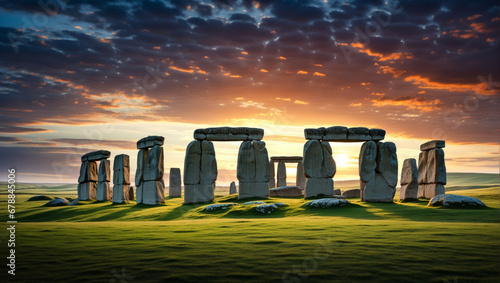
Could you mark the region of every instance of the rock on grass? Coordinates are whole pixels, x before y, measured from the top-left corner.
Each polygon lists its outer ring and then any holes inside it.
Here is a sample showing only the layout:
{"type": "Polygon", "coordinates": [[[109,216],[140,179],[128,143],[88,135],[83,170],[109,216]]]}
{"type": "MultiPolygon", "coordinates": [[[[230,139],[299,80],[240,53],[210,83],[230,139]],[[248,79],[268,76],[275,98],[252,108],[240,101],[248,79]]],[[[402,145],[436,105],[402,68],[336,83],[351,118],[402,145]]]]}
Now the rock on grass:
{"type": "Polygon", "coordinates": [[[44,206],[65,206],[69,204],[69,201],[63,198],[57,198],[59,199],[54,199],[45,204],[44,206]]]}
{"type": "Polygon", "coordinates": [[[219,204],[213,204],[206,207],[205,208],[206,211],[210,211],[225,210],[233,206],[239,205],[236,203],[221,203],[219,204]]]}
{"type": "Polygon", "coordinates": [[[320,208],[340,207],[351,203],[347,200],[343,199],[331,198],[323,198],[321,199],[313,200],[306,203],[305,206],[309,207],[320,208]]]}
{"type": "Polygon", "coordinates": [[[54,197],[43,195],[37,195],[39,196],[34,196],[28,199],[27,201],[36,201],[49,200],[53,200],[54,198],[54,197]]]}
{"type": "Polygon", "coordinates": [[[285,206],[285,204],[283,203],[273,203],[271,204],[264,204],[254,207],[255,211],[265,214],[269,214],[276,210],[281,206],[285,206]]]}
{"type": "Polygon", "coordinates": [[[487,206],[480,200],[476,198],[472,197],[458,195],[450,194],[442,194],[434,196],[429,202],[427,206],[439,206],[453,208],[466,208],[483,207],[487,206]]]}

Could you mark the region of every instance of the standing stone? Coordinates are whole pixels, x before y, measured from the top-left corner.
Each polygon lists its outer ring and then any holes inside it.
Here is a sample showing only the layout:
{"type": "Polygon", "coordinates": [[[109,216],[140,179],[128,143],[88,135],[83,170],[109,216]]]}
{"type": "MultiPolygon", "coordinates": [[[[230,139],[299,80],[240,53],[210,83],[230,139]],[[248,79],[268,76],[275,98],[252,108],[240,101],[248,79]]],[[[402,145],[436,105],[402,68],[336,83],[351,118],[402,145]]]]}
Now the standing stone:
{"type": "MultiPolygon", "coordinates": [[[[240,182],[253,182],[256,176],[255,171],[256,167],[255,156],[255,152],[252,145],[251,141],[244,141],[240,146],[238,155],[237,172],[237,177],[240,182]]],[[[278,178],[279,176],[279,168],[278,170],[278,178]]],[[[241,187],[240,190],[241,192],[241,187]]]]}
{"type": "Polygon", "coordinates": [[[236,185],[234,181],[232,183],[231,181],[229,193],[230,195],[232,194],[236,194],[237,192],[236,185]]]}
{"type": "Polygon", "coordinates": [[[333,190],[334,186],[333,179],[329,178],[308,178],[306,182],[306,184],[304,193],[304,197],[307,198],[315,196],[332,196],[333,194],[333,190]]]}
{"type": "Polygon", "coordinates": [[[323,149],[320,142],[315,139],[311,139],[305,143],[304,148],[303,159],[305,176],[308,178],[319,178],[323,177],[322,171],[323,167],[323,149]]]}
{"type": "Polygon", "coordinates": [[[426,165],[427,175],[426,173],[427,178],[426,183],[446,184],[447,180],[446,179],[446,169],[445,164],[444,153],[443,149],[439,148],[435,148],[428,151],[427,160],[427,167],[426,165]]]}
{"type": "Polygon", "coordinates": [[[187,146],[185,159],[184,164],[184,185],[190,185],[199,184],[200,180],[201,153],[201,141],[193,141],[187,146]]]}
{"type": "Polygon", "coordinates": [[[108,160],[102,160],[100,161],[98,177],[98,182],[109,182],[111,174],[110,173],[110,161],[108,160]]]}
{"type": "Polygon", "coordinates": [[[134,190],[133,186],[130,186],[129,191],[129,200],[134,200],[134,190]]]}
{"type": "Polygon", "coordinates": [[[143,188],[143,184],[139,185],[141,186],[136,187],[136,202],[137,204],[141,204],[142,202],[142,196],[143,188]]]}
{"type": "Polygon", "coordinates": [[[124,203],[128,203],[129,199],[130,177],[130,163],[129,156],[124,154],[116,155],[114,159],[113,170],[113,184],[114,182],[113,191],[113,195],[112,197],[113,203],[117,204],[124,203]]]}
{"type": "MultiPolygon", "coordinates": [[[[78,180],[79,183],[78,188],[78,200],[89,200],[96,199],[96,192],[98,177],[97,165],[95,161],[88,161],[86,157],[84,162],[82,162],[80,170],[80,174],[78,180]]],[[[82,159],[83,161],[83,156],[82,159]]]]}
{"type": "Polygon", "coordinates": [[[269,158],[265,142],[261,141],[251,141],[254,149],[255,163],[255,182],[259,182],[268,183],[270,179],[271,174],[270,173],[270,165],[269,158]]]}
{"type": "Polygon", "coordinates": [[[271,162],[270,169],[270,175],[269,188],[274,188],[276,187],[275,170],[275,162],[271,162]]]}
{"type": "Polygon", "coordinates": [[[323,153],[323,168],[322,168],[324,172],[322,177],[327,178],[333,178],[336,172],[336,164],[332,156],[332,150],[330,144],[327,142],[322,142],[321,145],[322,145],[323,153]]]}
{"type": "Polygon", "coordinates": [[[359,172],[360,178],[362,182],[367,182],[375,178],[375,170],[377,165],[376,162],[377,152],[377,148],[376,143],[372,141],[368,141],[363,144],[360,151],[359,162],[359,172]]]}
{"type": "Polygon", "coordinates": [[[147,155],[148,153],[148,149],[140,149],[138,153],[137,160],[137,165],[135,177],[135,183],[136,187],[139,187],[144,179],[143,178],[144,171],[146,160],[147,155]]]}
{"type": "Polygon", "coordinates": [[[165,202],[164,191],[164,184],[160,181],[146,181],[141,185],[143,186],[142,191],[142,196],[141,196],[143,205],[144,204],[151,205],[155,205],[164,203],[165,202]]]}
{"type": "Polygon", "coordinates": [[[445,194],[444,186],[447,182],[446,177],[445,156],[442,148],[445,146],[445,141],[430,141],[421,145],[421,150],[424,150],[419,154],[418,175],[418,182],[419,186],[418,193],[418,197],[430,198],[440,194],[445,194]]]}
{"type": "Polygon", "coordinates": [[[287,178],[286,171],[286,166],[284,162],[282,161],[281,160],[278,164],[277,178],[278,180],[277,186],[280,187],[286,186],[286,176],[287,178]]]}
{"type": "Polygon", "coordinates": [[[217,178],[218,173],[214,147],[212,141],[202,141],[201,145],[202,149],[201,159],[200,176],[200,184],[214,184],[217,178]]]}
{"type": "Polygon", "coordinates": [[[296,186],[297,186],[303,190],[305,189],[306,183],[306,178],[304,172],[304,166],[302,162],[298,162],[297,164],[296,179],[296,186]]]}
{"type": "Polygon", "coordinates": [[[144,181],[159,181],[163,179],[164,171],[164,164],[163,149],[160,145],[156,145],[149,149],[148,153],[146,158],[144,171],[143,176],[144,181]]]}
{"type": "Polygon", "coordinates": [[[396,149],[396,145],[391,142],[378,142],[377,145],[377,151],[376,172],[381,174],[381,176],[385,179],[387,183],[390,187],[395,188],[397,184],[398,176],[398,165],[396,149]]]}
{"type": "Polygon", "coordinates": [[[400,199],[401,201],[406,200],[414,200],[418,199],[418,172],[416,162],[416,160],[412,158],[404,160],[401,176],[401,182],[400,199]]]}
{"type": "Polygon", "coordinates": [[[96,200],[99,201],[108,201],[112,200],[112,190],[109,183],[110,179],[110,162],[111,161],[105,159],[101,160],[99,166],[98,181],[96,189],[96,200]]]}
{"type": "Polygon", "coordinates": [[[334,191],[334,195],[342,195],[341,190],[339,189],[335,189],[334,191]]]}
{"type": "Polygon", "coordinates": [[[97,183],[95,182],[86,182],[78,184],[78,199],[83,201],[84,200],[95,200],[96,198],[96,191],[97,183]]]}
{"type": "Polygon", "coordinates": [[[181,175],[180,168],[172,168],[170,169],[169,180],[169,197],[181,197],[182,192],[181,183],[181,175]]]}

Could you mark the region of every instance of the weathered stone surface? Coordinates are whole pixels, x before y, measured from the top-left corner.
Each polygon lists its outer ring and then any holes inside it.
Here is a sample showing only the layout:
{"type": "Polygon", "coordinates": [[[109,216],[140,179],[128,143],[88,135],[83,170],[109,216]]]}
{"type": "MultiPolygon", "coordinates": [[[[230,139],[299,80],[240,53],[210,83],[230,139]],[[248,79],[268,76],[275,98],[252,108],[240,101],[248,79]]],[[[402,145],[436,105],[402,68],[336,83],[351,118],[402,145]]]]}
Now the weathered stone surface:
{"type": "Polygon", "coordinates": [[[401,185],[400,194],[400,199],[401,201],[408,200],[417,200],[418,198],[418,191],[419,187],[417,179],[413,179],[410,183],[401,185]]]}
{"type": "Polygon", "coordinates": [[[272,161],[270,165],[270,173],[269,188],[275,188],[276,186],[276,182],[275,175],[276,177],[275,170],[275,162],[272,161]]]}
{"type": "Polygon", "coordinates": [[[426,184],[433,183],[446,184],[446,172],[444,152],[441,148],[436,148],[425,151],[422,151],[419,156],[419,160],[418,177],[419,184],[426,184]]]}
{"type": "Polygon", "coordinates": [[[303,152],[304,160],[303,158],[305,176],[308,178],[320,178],[324,177],[323,162],[323,149],[321,144],[317,139],[313,139],[306,142],[304,146],[304,154],[303,152]]]}
{"type": "Polygon", "coordinates": [[[330,144],[327,142],[322,142],[321,145],[322,145],[323,153],[323,172],[321,177],[332,178],[333,178],[336,172],[336,164],[332,156],[332,150],[330,144]]]}
{"type": "Polygon", "coordinates": [[[205,140],[206,138],[206,129],[196,129],[194,132],[194,139],[197,140],[205,140]]]}
{"type": "Polygon", "coordinates": [[[348,140],[361,141],[368,141],[372,140],[372,136],[371,138],[370,133],[368,128],[360,127],[356,127],[352,128],[349,128],[348,130],[348,134],[347,138],[348,140]]]}
{"type": "MultiPolygon", "coordinates": [[[[247,183],[254,182],[256,174],[256,169],[255,152],[251,141],[246,141],[241,144],[238,155],[237,170],[237,177],[240,183],[247,183]]],[[[241,186],[240,191],[241,193],[241,186]]]]}
{"type": "Polygon", "coordinates": [[[304,193],[304,197],[307,198],[315,196],[323,195],[326,196],[331,196],[333,195],[333,191],[334,185],[333,180],[330,178],[308,178],[306,182],[306,187],[304,193]]]}
{"type": "Polygon", "coordinates": [[[298,164],[297,162],[296,180],[296,186],[297,186],[302,189],[305,189],[306,183],[306,178],[304,172],[304,166],[302,162],[299,162],[298,164]]]}
{"type": "Polygon", "coordinates": [[[156,145],[161,146],[164,144],[164,137],[160,136],[149,136],[139,140],[137,143],[137,149],[145,149],[150,148],[156,146],[156,145]]]}
{"type": "Polygon", "coordinates": [[[214,197],[215,184],[185,184],[184,187],[184,204],[196,203],[213,201],[214,197]]]}
{"type": "Polygon", "coordinates": [[[382,129],[374,128],[373,128],[369,130],[369,133],[372,138],[373,141],[379,141],[384,139],[385,137],[386,131],[382,129]]]}
{"type": "Polygon", "coordinates": [[[361,191],[360,195],[362,201],[371,202],[392,202],[395,194],[396,189],[390,186],[387,182],[382,176],[383,175],[376,173],[375,178],[367,182],[360,181],[361,185],[360,187],[361,191]]]}
{"type": "Polygon", "coordinates": [[[202,151],[201,154],[200,179],[200,184],[210,184],[214,183],[217,178],[218,172],[215,151],[212,141],[202,141],[201,144],[202,151]]]}
{"type": "Polygon", "coordinates": [[[80,174],[78,181],[80,183],[92,181],[96,182],[97,180],[98,182],[98,176],[97,165],[95,161],[85,161],[81,163],[80,174]]]}
{"type": "Polygon", "coordinates": [[[70,202],[67,199],[63,198],[59,198],[51,200],[44,205],[45,206],[65,206],[69,205],[70,202]]]}
{"type": "Polygon", "coordinates": [[[359,160],[359,173],[361,181],[366,182],[375,179],[375,170],[377,166],[376,162],[377,152],[377,147],[376,143],[372,141],[368,141],[363,144],[360,151],[359,160]]]}
{"type": "Polygon", "coordinates": [[[253,140],[252,143],[254,149],[255,161],[255,167],[256,165],[255,173],[255,177],[254,181],[258,183],[265,182],[269,182],[270,178],[270,164],[265,142],[253,140]]]}
{"type": "Polygon", "coordinates": [[[229,192],[229,194],[236,194],[237,192],[236,185],[234,181],[232,183],[231,181],[229,192]]]}
{"type": "Polygon", "coordinates": [[[323,126],[322,128],[307,128],[304,130],[305,138],[309,140],[311,139],[322,140],[326,130],[323,126]]]}
{"type": "Polygon", "coordinates": [[[264,129],[258,128],[246,128],[246,131],[248,135],[248,140],[262,140],[264,135],[264,129]]]}
{"type": "Polygon", "coordinates": [[[136,191],[136,202],[137,204],[141,204],[142,202],[143,188],[143,184],[142,182],[140,186],[137,186],[136,191]]]}
{"type": "Polygon", "coordinates": [[[112,200],[114,204],[128,203],[129,201],[129,190],[130,186],[127,184],[122,184],[120,185],[114,185],[113,188],[113,193],[112,200]]]}
{"type": "Polygon", "coordinates": [[[185,159],[184,164],[184,185],[192,185],[200,183],[201,151],[201,141],[193,141],[187,146],[185,159]]]}
{"type": "Polygon", "coordinates": [[[164,185],[159,181],[146,181],[141,185],[143,186],[142,191],[142,202],[143,204],[152,205],[161,204],[165,202],[164,193],[164,185]]]}
{"type": "Polygon", "coordinates": [[[88,200],[95,200],[96,198],[96,191],[97,183],[95,182],[86,182],[78,184],[78,199],[83,201],[88,200]]]}
{"type": "Polygon", "coordinates": [[[97,183],[96,194],[96,200],[99,201],[111,201],[112,199],[112,190],[110,185],[109,182],[103,181],[105,182],[99,182],[97,183]]]}
{"type": "Polygon", "coordinates": [[[253,182],[247,183],[239,182],[239,192],[238,199],[253,198],[268,198],[269,196],[269,192],[268,183],[266,182],[257,183],[259,182],[253,182]]]}
{"type": "Polygon", "coordinates": [[[423,151],[432,149],[437,148],[444,148],[445,146],[445,141],[443,140],[433,140],[425,143],[420,146],[420,150],[423,151]]]}
{"type": "Polygon", "coordinates": [[[230,133],[228,134],[207,134],[205,139],[209,141],[247,141],[248,139],[248,135],[244,134],[239,134],[235,135],[235,134],[230,133]]]}
{"type": "Polygon", "coordinates": [[[160,145],[156,145],[149,149],[146,159],[145,164],[143,176],[144,181],[158,181],[163,179],[164,171],[164,162],[163,147],[159,146],[160,145]]]}
{"type": "Polygon", "coordinates": [[[432,184],[419,184],[418,187],[418,198],[425,198],[429,199],[437,195],[444,194],[445,194],[445,189],[443,185],[444,184],[438,184],[434,183],[432,184]]]}
{"type": "Polygon", "coordinates": [[[385,179],[387,183],[390,187],[395,188],[397,184],[398,178],[398,165],[396,145],[391,142],[378,142],[377,147],[376,172],[381,174],[381,176],[385,179]]]}
{"type": "Polygon", "coordinates": [[[287,163],[296,163],[304,161],[302,156],[274,156],[272,157],[271,158],[271,162],[279,162],[281,161],[287,163]]]}
{"type": "Polygon", "coordinates": [[[405,159],[402,168],[400,185],[405,185],[410,183],[415,180],[418,184],[418,171],[416,163],[416,160],[413,158],[408,158],[410,159],[405,159]]]}
{"type": "Polygon", "coordinates": [[[342,195],[343,196],[347,198],[360,198],[361,189],[351,189],[343,192],[342,195]]]}
{"type": "Polygon", "coordinates": [[[303,191],[300,187],[296,186],[283,186],[285,187],[280,187],[273,189],[269,190],[269,196],[272,197],[299,197],[303,195],[303,191]]]}
{"type": "Polygon", "coordinates": [[[110,180],[110,175],[111,177],[110,170],[110,161],[108,160],[101,160],[100,162],[98,174],[98,181],[101,182],[107,181],[108,183],[110,180]]]}
{"type": "Polygon", "coordinates": [[[181,197],[182,193],[182,188],[181,175],[180,168],[172,168],[170,169],[169,180],[169,197],[181,197]]]}
{"type": "Polygon", "coordinates": [[[129,189],[128,193],[128,197],[129,201],[133,200],[135,199],[134,194],[134,190],[133,186],[130,186],[129,189]]]}
{"type": "Polygon", "coordinates": [[[37,195],[39,196],[34,196],[28,199],[27,201],[37,201],[50,200],[54,199],[54,197],[43,195],[37,195]]]}
{"type": "Polygon", "coordinates": [[[487,207],[482,201],[477,198],[465,196],[449,194],[441,194],[435,196],[429,201],[428,206],[440,206],[452,208],[461,208],[482,207],[487,207]]]}
{"type": "Polygon", "coordinates": [[[278,187],[282,187],[287,185],[286,176],[287,178],[286,171],[286,166],[284,162],[279,162],[278,165],[277,176],[278,182],[277,180],[277,185],[278,187]]]}
{"type": "Polygon", "coordinates": [[[147,149],[140,149],[137,156],[137,165],[135,177],[135,183],[136,187],[137,187],[141,184],[144,179],[143,180],[143,175],[145,166],[146,158],[149,150],[147,149]]]}
{"type": "Polygon", "coordinates": [[[110,152],[106,150],[98,150],[100,151],[90,152],[82,156],[81,159],[82,162],[87,161],[95,161],[109,158],[110,156],[110,152]]]}
{"type": "Polygon", "coordinates": [[[335,189],[334,191],[334,195],[336,195],[337,196],[342,194],[340,189],[335,189]]]}
{"type": "Polygon", "coordinates": [[[305,206],[309,207],[318,208],[324,208],[341,207],[346,205],[350,203],[348,200],[336,198],[337,197],[334,197],[330,198],[323,198],[310,201],[305,204],[305,206]]]}
{"type": "Polygon", "coordinates": [[[115,185],[130,184],[130,169],[129,156],[124,154],[120,154],[122,155],[116,155],[114,160],[113,173],[113,184],[115,185]]]}
{"type": "Polygon", "coordinates": [[[338,126],[334,126],[332,127],[326,128],[323,138],[324,141],[326,141],[347,140],[348,131],[348,127],[338,126]]]}

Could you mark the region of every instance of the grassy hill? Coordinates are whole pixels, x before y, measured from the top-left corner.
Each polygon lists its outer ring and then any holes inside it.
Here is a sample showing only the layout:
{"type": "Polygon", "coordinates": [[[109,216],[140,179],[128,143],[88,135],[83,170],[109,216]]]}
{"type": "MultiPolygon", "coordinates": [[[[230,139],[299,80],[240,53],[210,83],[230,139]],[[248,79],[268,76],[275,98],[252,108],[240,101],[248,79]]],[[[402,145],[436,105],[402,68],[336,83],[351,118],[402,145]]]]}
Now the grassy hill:
{"type": "MultiPolygon", "coordinates": [[[[19,222],[16,230],[16,281],[23,282],[81,281],[88,282],[218,282],[240,281],[261,282],[365,282],[369,281],[426,282],[498,282],[500,272],[499,187],[491,174],[475,174],[467,176],[450,173],[447,178],[453,193],[480,198],[489,207],[482,209],[447,209],[427,207],[425,201],[392,204],[364,203],[352,198],[349,206],[326,209],[305,208],[303,198],[269,198],[266,203],[282,202],[287,205],[270,214],[261,214],[254,209],[255,205],[245,205],[233,195],[217,196],[216,203],[232,202],[241,204],[228,209],[211,212],[204,210],[209,204],[182,205],[182,198],[167,198],[165,205],[153,206],[130,204],[114,205],[110,203],[84,202],[80,205],[69,207],[43,207],[44,202],[26,202],[30,194],[19,194],[16,199],[16,218],[19,222]]],[[[45,192],[75,195],[69,186],[30,188],[38,194],[45,192]]],[[[5,232],[0,235],[0,253],[7,254],[5,232]]],[[[6,207],[6,195],[0,195],[0,205],[6,207]]],[[[1,222],[0,229],[5,231],[5,222],[1,222]]]]}

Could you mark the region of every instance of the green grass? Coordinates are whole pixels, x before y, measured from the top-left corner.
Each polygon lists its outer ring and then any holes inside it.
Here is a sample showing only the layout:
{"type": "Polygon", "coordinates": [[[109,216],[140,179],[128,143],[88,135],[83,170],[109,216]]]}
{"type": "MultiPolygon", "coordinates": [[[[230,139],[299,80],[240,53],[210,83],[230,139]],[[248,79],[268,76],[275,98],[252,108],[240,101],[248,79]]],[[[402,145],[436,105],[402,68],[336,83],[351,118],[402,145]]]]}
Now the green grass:
{"type": "MultiPolygon", "coordinates": [[[[266,216],[257,212],[251,206],[235,206],[229,209],[208,213],[204,209],[208,204],[183,205],[180,198],[167,199],[166,204],[153,207],[135,204],[113,205],[109,203],[85,202],[75,207],[43,207],[44,201],[26,202],[31,195],[18,194],[16,208],[17,212],[16,249],[17,267],[15,280],[21,282],[145,282],[225,282],[242,281],[265,282],[316,282],[320,281],[337,282],[388,282],[498,282],[500,273],[499,184],[480,183],[480,188],[464,181],[452,193],[480,198],[488,207],[483,209],[450,209],[427,207],[425,201],[392,204],[366,203],[351,199],[352,204],[345,207],[326,209],[305,208],[302,198],[271,198],[265,203],[282,202],[288,205],[266,216]]],[[[218,196],[215,201],[221,203],[229,202],[244,203],[233,196],[218,196]]],[[[1,232],[0,251],[2,256],[7,254],[5,231],[1,232]]],[[[7,207],[5,195],[0,195],[0,207],[7,207]]],[[[3,219],[0,229],[6,231],[3,219]]]]}

